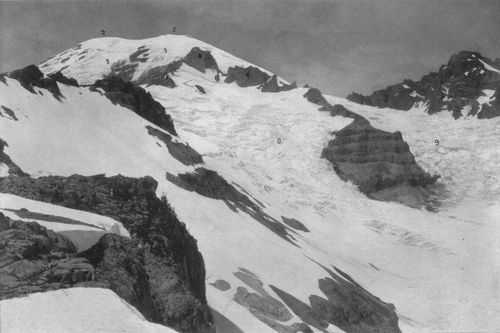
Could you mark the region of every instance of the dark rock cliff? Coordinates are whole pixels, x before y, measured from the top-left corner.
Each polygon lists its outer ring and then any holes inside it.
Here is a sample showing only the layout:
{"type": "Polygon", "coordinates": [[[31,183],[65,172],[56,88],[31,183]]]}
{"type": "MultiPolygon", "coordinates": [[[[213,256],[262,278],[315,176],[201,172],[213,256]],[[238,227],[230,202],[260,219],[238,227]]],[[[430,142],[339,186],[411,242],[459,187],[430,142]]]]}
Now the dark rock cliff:
{"type": "Polygon", "coordinates": [[[456,118],[465,115],[475,115],[479,118],[492,118],[500,115],[500,73],[492,69],[498,64],[476,52],[463,51],[452,56],[446,65],[442,65],[437,72],[430,73],[422,77],[420,81],[405,80],[401,83],[373,92],[369,97],[356,93],[350,94],[347,98],[352,101],[363,104],[379,107],[386,107],[404,110],[408,110],[416,103],[426,103],[429,115],[447,109],[456,118]],[[485,90],[490,90],[493,94],[489,99],[479,102],[478,97],[486,97],[485,90]]]}
{"type": "Polygon", "coordinates": [[[353,181],[363,192],[368,193],[405,183],[414,186],[425,186],[433,183],[437,180],[437,176],[429,176],[416,162],[407,143],[403,140],[400,132],[390,133],[372,127],[367,119],[358,116],[352,123],[335,133],[335,138],[330,141],[322,153],[322,157],[327,159],[334,165],[334,169],[342,179],[353,181]]]}
{"type": "Polygon", "coordinates": [[[8,77],[19,81],[22,86],[26,89],[32,93],[36,93],[33,87],[37,87],[45,89],[52,93],[55,98],[59,100],[64,95],[62,95],[57,82],[67,85],[78,86],[78,82],[74,79],[65,77],[61,72],[54,73],[46,77],[44,75],[37,66],[33,65],[28,66],[8,73],[8,77]]]}
{"type": "Polygon", "coordinates": [[[8,146],[7,142],[3,140],[0,137],[0,163],[1,163],[7,166],[9,175],[18,176],[28,176],[28,174],[24,172],[21,168],[14,163],[8,155],[4,152],[4,147],[8,146]]]}
{"type": "Polygon", "coordinates": [[[171,116],[166,113],[164,108],[161,104],[154,100],[150,93],[142,88],[137,86],[130,82],[126,82],[118,77],[110,76],[104,79],[98,80],[91,87],[91,89],[102,88],[105,92],[105,96],[111,100],[112,102],[128,108],[140,116],[165,130],[177,136],[171,116]]]}
{"type": "Polygon", "coordinates": [[[215,60],[209,51],[202,50],[198,47],[195,47],[183,58],[183,62],[192,67],[205,74],[206,69],[212,69],[218,72],[219,70],[218,66],[215,60]]]}
{"type": "Polygon", "coordinates": [[[250,66],[245,68],[238,66],[233,66],[228,69],[227,76],[224,82],[229,83],[236,82],[237,85],[241,87],[257,86],[265,83],[269,80],[270,76],[256,67],[250,66]]]}
{"type": "Polygon", "coordinates": [[[147,86],[154,85],[159,85],[164,86],[170,88],[175,88],[176,84],[171,76],[179,69],[182,64],[182,60],[178,60],[163,66],[156,66],[144,71],[134,83],[138,85],[146,84],[147,86]]]}
{"type": "Polygon", "coordinates": [[[439,176],[431,176],[422,169],[416,162],[409,148],[408,144],[404,141],[400,132],[390,133],[374,128],[367,119],[349,110],[342,105],[331,105],[317,88],[310,88],[303,96],[310,102],[320,106],[319,111],[329,111],[331,116],[340,116],[353,119],[352,123],[335,133],[335,138],[329,142],[322,152],[321,157],[330,161],[339,177],[345,181],[350,181],[357,185],[361,191],[373,198],[372,194],[386,188],[393,188],[402,184],[413,186],[425,186],[436,182],[439,176]]]}
{"type": "Polygon", "coordinates": [[[5,299],[23,296],[30,293],[52,290],[71,287],[80,283],[94,280],[94,268],[85,258],[75,258],[72,254],[76,253],[76,247],[70,240],[34,222],[25,222],[13,220],[0,213],[0,299],[5,299]]]}
{"type": "MultiPolygon", "coordinates": [[[[211,332],[211,316],[207,305],[205,293],[205,271],[203,259],[197,248],[196,241],[188,232],[184,224],[179,221],[165,198],[160,199],[156,197],[157,182],[149,177],[137,179],[120,176],[109,177],[99,176],[86,177],[74,175],[69,177],[50,176],[35,179],[27,177],[14,177],[0,178],[0,191],[32,199],[107,216],[121,222],[131,235],[130,240],[121,236],[105,235],[90,249],[76,256],[78,263],[91,263],[89,270],[94,275],[90,280],[111,289],[135,306],[149,319],[177,329],[183,332],[211,332]]],[[[83,282],[78,280],[71,283],[83,282]]]]}
{"type": "Polygon", "coordinates": [[[154,128],[150,126],[146,126],[149,135],[151,135],[157,138],[164,143],[172,156],[185,165],[192,165],[199,164],[204,162],[202,156],[195,150],[188,145],[181,142],[174,142],[171,136],[166,133],[154,128]]]}

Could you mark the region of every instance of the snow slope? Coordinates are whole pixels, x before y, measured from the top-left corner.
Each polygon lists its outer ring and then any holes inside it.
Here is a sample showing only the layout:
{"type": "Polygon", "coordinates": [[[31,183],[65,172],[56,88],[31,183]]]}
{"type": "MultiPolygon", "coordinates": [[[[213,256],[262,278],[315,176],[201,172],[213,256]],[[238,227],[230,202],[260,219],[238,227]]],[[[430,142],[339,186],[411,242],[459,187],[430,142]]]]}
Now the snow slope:
{"type": "Polygon", "coordinates": [[[31,294],[26,297],[4,300],[0,301],[0,332],[5,333],[36,332],[41,333],[65,333],[69,332],[80,333],[92,332],[113,333],[135,333],[139,332],[162,333],[172,333],[177,332],[161,325],[148,322],[137,310],[108,289],[94,288],[72,288],[42,293],[31,294]]]}
{"type": "MultiPolygon", "coordinates": [[[[185,166],[169,155],[163,143],[146,133],[145,125],[156,126],[86,88],[60,87],[65,98],[60,103],[48,94],[34,96],[12,79],[0,85],[0,103],[15,111],[19,121],[0,118],[0,137],[10,144],[6,151],[15,163],[32,175],[119,174],[136,177],[150,175],[159,182],[158,195],[165,194],[178,216],[197,240],[206,264],[208,284],[220,279],[228,281],[232,289],[225,291],[206,285],[209,305],[246,332],[275,332],[232,299],[238,286],[250,288],[233,274],[243,268],[252,272],[264,283],[263,290],[278,299],[268,285],[274,285],[307,303],[310,294],[323,295],[318,286],[318,280],[328,275],[315,261],[327,267],[338,267],[383,301],[395,303],[403,332],[466,331],[494,331],[500,329],[500,291],[497,287],[500,270],[500,231],[494,222],[500,217],[496,159],[492,144],[497,136],[498,120],[449,122],[442,114],[431,116],[416,111],[407,113],[363,107],[332,97],[328,98],[368,117],[376,127],[387,130],[401,130],[419,164],[428,171],[441,174],[449,193],[444,202],[442,211],[436,213],[368,199],[352,185],[339,179],[328,162],[320,158],[321,150],[332,137],[330,132],[347,126],[352,119],[330,116],[302,97],[306,90],[301,88],[279,93],[263,93],[253,87],[243,88],[210,79],[186,65],[175,74],[182,84],[173,89],[157,86],[145,87],[173,118],[179,136],[204,155],[205,167],[214,170],[264,206],[263,211],[279,221],[283,216],[301,221],[311,232],[293,232],[296,246],[280,238],[245,213],[231,210],[223,201],[208,198],[180,188],[165,179],[166,172],[174,174],[192,172],[195,167],[185,166]],[[195,83],[202,86],[206,95],[194,88],[195,83]],[[441,146],[433,147],[436,137],[441,146]]],[[[71,50],[48,61],[42,71],[49,73],[70,64],[62,73],[84,83],[90,83],[109,72],[104,60],[125,59],[141,45],[157,49],[137,72],[187,54],[193,45],[209,49],[221,68],[245,62],[196,40],[182,36],[163,36],[138,42],[106,37],[81,44],[93,57],[78,60],[76,50],[71,50]],[[168,50],[166,57],[160,54],[164,47],[168,50]]],[[[337,327],[329,326],[328,332],[338,332],[337,327]]],[[[295,316],[287,324],[301,321],[295,316]]]]}

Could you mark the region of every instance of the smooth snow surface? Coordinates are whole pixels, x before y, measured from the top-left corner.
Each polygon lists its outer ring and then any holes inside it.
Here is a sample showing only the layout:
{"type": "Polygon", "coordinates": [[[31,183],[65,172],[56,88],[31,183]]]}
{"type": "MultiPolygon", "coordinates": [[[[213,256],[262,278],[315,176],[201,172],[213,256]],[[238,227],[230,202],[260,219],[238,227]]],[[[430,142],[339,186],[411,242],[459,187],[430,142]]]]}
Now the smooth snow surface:
{"type": "Polygon", "coordinates": [[[60,290],[31,294],[25,297],[5,300],[0,301],[0,332],[5,333],[109,333],[175,333],[176,331],[161,325],[149,322],[132,306],[119,297],[109,289],[93,288],[72,288],[60,290]]]}
{"type": "Polygon", "coordinates": [[[101,230],[118,234],[123,236],[130,237],[129,232],[123,227],[122,223],[107,217],[91,213],[67,208],[42,202],[31,200],[18,196],[4,193],[0,193],[0,212],[16,220],[35,221],[44,226],[55,231],[82,230],[93,230],[97,231],[101,230]],[[28,209],[30,212],[51,215],[59,217],[64,217],[73,220],[96,226],[96,229],[89,226],[77,224],[71,224],[55,223],[48,220],[39,220],[32,218],[22,218],[7,209],[15,210],[19,210],[23,208],[28,209]],[[51,225],[56,224],[55,228],[51,225]]]}
{"type": "Polygon", "coordinates": [[[8,166],[3,163],[0,163],[0,177],[5,177],[9,175],[8,170],[9,172],[9,170],[8,166]]]}
{"type": "MultiPolygon", "coordinates": [[[[9,143],[9,156],[25,171],[33,175],[116,174],[137,177],[150,175],[159,182],[158,195],[165,194],[179,217],[197,240],[206,264],[208,284],[220,278],[230,283],[231,290],[221,291],[207,284],[207,295],[210,306],[225,316],[245,332],[275,332],[232,300],[238,286],[250,288],[232,274],[241,267],[253,272],[264,284],[264,290],[278,298],[267,285],[272,284],[307,303],[311,294],[323,296],[317,281],[329,275],[315,261],[327,267],[335,266],[347,273],[363,287],[386,302],[395,303],[403,332],[468,331],[483,332],[500,330],[500,291],[498,287],[500,268],[500,230],[497,223],[500,217],[500,154],[497,147],[500,119],[480,120],[473,118],[455,120],[446,112],[430,116],[419,110],[404,112],[357,105],[340,98],[325,96],[334,104],[339,103],[367,117],[376,128],[393,131],[400,130],[420,165],[429,172],[440,174],[445,190],[440,211],[436,213],[368,199],[351,184],[339,179],[328,161],[320,158],[322,150],[333,137],[331,133],[348,125],[352,119],[331,116],[302,97],[306,88],[277,93],[262,93],[254,87],[243,88],[215,81],[185,65],[176,74],[176,82],[185,82],[173,89],[157,86],[145,87],[173,118],[180,137],[204,155],[205,167],[216,171],[258,204],[262,204],[266,213],[280,221],[283,216],[301,221],[311,232],[291,232],[298,247],[290,244],[241,211],[232,211],[223,201],[211,199],[179,188],[166,180],[166,172],[174,174],[194,171],[172,158],[163,144],[147,134],[144,126],[151,124],[87,88],[61,87],[64,98],[60,103],[44,90],[44,96],[31,94],[15,81],[7,79],[8,86],[0,83],[0,102],[16,112],[19,122],[0,118],[0,137],[9,143]],[[200,94],[194,84],[202,86],[207,94],[200,94]]],[[[158,55],[140,66],[154,66],[184,55],[194,46],[209,48],[206,44],[183,36],[164,36],[139,42],[104,38],[81,43],[98,63],[107,58],[122,59],[142,45],[155,45],[160,51],[168,39],[166,60],[158,55]]],[[[50,72],[70,63],[63,73],[84,82],[93,82],[97,76],[107,74],[108,69],[72,56],[63,64],[64,53],[49,61],[43,71],[50,72]]],[[[212,47],[214,58],[223,68],[242,61],[212,47]]],[[[302,321],[295,316],[288,324],[302,321]]],[[[337,328],[330,326],[328,332],[339,332],[337,328]]]]}

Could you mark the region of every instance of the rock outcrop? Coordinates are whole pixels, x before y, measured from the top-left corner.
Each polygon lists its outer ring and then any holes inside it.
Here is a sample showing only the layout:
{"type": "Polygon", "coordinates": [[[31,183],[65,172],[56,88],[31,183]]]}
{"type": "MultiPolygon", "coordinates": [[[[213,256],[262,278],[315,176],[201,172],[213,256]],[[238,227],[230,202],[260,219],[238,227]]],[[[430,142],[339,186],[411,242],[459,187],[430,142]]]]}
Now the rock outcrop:
{"type": "Polygon", "coordinates": [[[0,137],[0,164],[4,164],[8,169],[8,173],[9,175],[18,176],[28,176],[28,174],[24,172],[21,168],[14,163],[9,156],[4,151],[5,147],[8,146],[7,142],[3,140],[0,137]]]}
{"type": "Polygon", "coordinates": [[[34,222],[15,221],[0,213],[0,299],[4,299],[23,296],[29,293],[66,288],[85,282],[94,281],[94,268],[85,258],[75,258],[76,247],[70,240],[34,222]]]}
{"type": "MultiPolygon", "coordinates": [[[[205,271],[203,259],[197,248],[196,241],[188,232],[184,224],[179,221],[165,198],[160,199],[156,197],[157,182],[149,177],[137,179],[120,176],[109,177],[99,176],[86,177],[74,175],[69,177],[50,176],[35,179],[27,177],[14,177],[0,178],[0,191],[15,194],[23,197],[107,216],[121,222],[131,235],[131,239],[116,235],[106,234],[91,248],[72,257],[78,263],[90,263],[88,267],[93,267],[93,277],[87,283],[96,284],[113,289],[117,294],[127,300],[149,319],[173,327],[182,332],[212,332],[211,317],[206,301],[205,290],[205,271]]],[[[28,276],[24,276],[23,281],[28,284],[28,276]]]]}
{"type": "Polygon", "coordinates": [[[417,104],[426,105],[428,114],[432,114],[444,110],[450,111],[455,118],[468,115],[475,115],[479,118],[492,118],[500,115],[500,70],[498,64],[476,52],[463,51],[452,56],[447,64],[441,66],[437,72],[430,73],[422,77],[420,81],[405,80],[399,84],[390,86],[384,89],[376,91],[367,97],[355,92],[346,97],[353,102],[379,107],[387,107],[402,110],[408,110],[417,104]]]}
{"type": "Polygon", "coordinates": [[[368,193],[406,183],[413,186],[424,186],[434,183],[438,177],[428,175],[416,162],[407,143],[403,140],[400,132],[390,133],[375,128],[370,125],[369,121],[359,115],[352,123],[335,133],[335,138],[329,142],[322,152],[322,157],[328,159],[333,165],[336,172],[342,179],[351,181],[359,187],[361,191],[368,193]]]}
{"type": "Polygon", "coordinates": [[[223,201],[231,210],[235,211],[239,210],[247,214],[280,237],[294,244],[292,235],[287,231],[291,230],[284,224],[264,212],[261,207],[256,204],[246,195],[237,190],[233,185],[228,183],[225,179],[216,172],[202,167],[195,168],[195,173],[188,173],[176,175],[168,173],[166,175],[167,180],[180,187],[186,190],[195,192],[203,196],[223,201]]]}
{"type": "Polygon", "coordinates": [[[237,66],[233,66],[228,69],[227,76],[224,82],[229,83],[235,82],[238,86],[243,87],[257,86],[266,83],[270,79],[269,75],[258,68],[253,66],[243,67],[237,66]]]}
{"type": "Polygon", "coordinates": [[[177,60],[163,66],[156,66],[151,68],[144,71],[134,83],[138,85],[146,84],[147,86],[154,85],[159,85],[164,86],[170,88],[175,88],[176,84],[172,78],[172,76],[181,66],[183,62],[182,60],[177,60]]]}
{"type": "Polygon", "coordinates": [[[33,87],[37,87],[45,89],[52,93],[55,98],[59,100],[63,96],[60,91],[59,87],[57,83],[58,82],[68,85],[74,86],[78,86],[78,82],[74,79],[65,77],[61,72],[54,73],[46,77],[44,75],[37,66],[33,65],[28,66],[8,73],[8,77],[19,81],[22,86],[26,89],[32,93],[36,93],[33,87]]]}
{"type": "Polygon", "coordinates": [[[171,136],[166,133],[154,128],[150,126],[146,126],[148,133],[162,141],[166,146],[172,156],[185,165],[192,165],[199,164],[204,162],[202,156],[198,152],[188,145],[181,142],[177,142],[173,141],[171,136]]]}
{"type": "Polygon", "coordinates": [[[275,92],[288,91],[297,88],[297,86],[296,82],[291,82],[293,83],[289,84],[280,83],[278,79],[277,75],[273,75],[269,80],[259,87],[260,88],[262,92],[275,92]]]}
{"type": "Polygon", "coordinates": [[[322,331],[331,324],[348,333],[400,333],[397,316],[394,305],[384,302],[364,289],[347,274],[334,267],[336,272],[322,266],[330,275],[318,281],[319,288],[326,297],[315,295],[309,297],[309,304],[304,303],[289,293],[271,285],[270,287],[297,316],[306,323],[322,331]]]}
{"type": "Polygon", "coordinates": [[[326,100],[319,89],[315,88],[309,88],[305,94],[302,96],[305,98],[310,102],[321,106],[326,106],[330,105],[326,100]]]}
{"type": "Polygon", "coordinates": [[[159,102],[155,101],[149,92],[142,88],[130,82],[129,83],[118,77],[110,76],[104,79],[98,80],[91,87],[94,91],[101,87],[105,92],[105,96],[114,103],[116,103],[133,111],[138,115],[165,130],[177,136],[172,118],[166,112],[164,108],[159,102]]]}
{"type": "Polygon", "coordinates": [[[205,73],[207,69],[212,69],[219,72],[219,69],[216,61],[211,54],[210,51],[201,50],[199,47],[195,47],[190,50],[190,52],[183,58],[183,62],[192,67],[203,73],[205,73]]]}
{"type": "Polygon", "coordinates": [[[339,177],[345,181],[350,181],[357,185],[361,191],[373,198],[372,194],[383,189],[395,187],[404,184],[412,186],[425,186],[436,182],[439,176],[430,176],[417,164],[409,148],[408,144],[404,141],[400,132],[390,133],[374,128],[367,119],[349,110],[342,105],[331,105],[317,88],[309,88],[303,97],[310,102],[320,106],[319,111],[329,111],[331,116],[340,116],[354,119],[352,123],[335,133],[335,138],[329,142],[322,152],[321,157],[330,161],[339,177]]]}
{"type": "Polygon", "coordinates": [[[297,88],[296,82],[292,82],[291,84],[280,82],[277,75],[270,76],[270,75],[258,68],[253,66],[243,67],[237,66],[233,66],[228,69],[226,78],[224,82],[227,83],[231,83],[235,82],[239,87],[248,87],[255,86],[263,92],[274,92],[272,93],[291,90],[297,88]]]}
{"type": "Polygon", "coordinates": [[[237,287],[233,299],[240,305],[248,309],[249,312],[261,321],[279,333],[296,333],[300,332],[307,333],[313,332],[307,324],[301,322],[290,325],[284,324],[293,318],[286,306],[279,300],[270,295],[264,288],[264,283],[253,274],[247,270],[241,268],[238,272],[233,273],[235,277],[242,281],[248,287],[253,289],[249,291],[246,287],[241,286],[237,287]]]}

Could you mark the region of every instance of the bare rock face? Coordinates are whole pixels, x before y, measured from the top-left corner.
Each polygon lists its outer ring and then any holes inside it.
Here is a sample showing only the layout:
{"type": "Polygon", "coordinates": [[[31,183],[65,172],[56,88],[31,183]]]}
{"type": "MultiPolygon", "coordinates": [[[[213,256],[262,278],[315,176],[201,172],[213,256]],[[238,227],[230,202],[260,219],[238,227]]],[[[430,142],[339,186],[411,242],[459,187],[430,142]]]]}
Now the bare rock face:
{"type": "Polygon", "coordinates": [[[326,297],[315,295],[309,297],[309,304],[304,303],[289,293],[274,286],[270,286],[273,290],[292,310],[298,317],[306,323],[322,331],[331,324],[348,333],[400,333],[397,316],[393,305],[382,301],[357,284],[349,275],[335,268],[336,272],[324,267],[323,268],[331,275],[318,281],[319,288],[326,297]]]}
{"type": "Polygon", "coordinates": [[[224,82],[229,83],[236,82],[237,85],[241,87],[257,86],[265,83],[271,78],[268,74],[260,70],[259,68],[251,66],[245,68],[238,66],[233,66],[228,69],[227,77],[224,82]]]}
{"type": "Polygon", "coordinates": [[[179,161],[185,165],[193,165],[203,163],[203,159],[201,155],[195,150],[188,145],[181,142],[174,142],[171,136],[166,133],[154,128],[150,126],[145,126],[149,134],[156,137],[160,140],[165,143],[170,154],[179,161]]]}
{"type": "Polygon", "coordinates": [[[492,118],[500,115],[500,74],[491,68],[499,67],[496,62],[476,52],[463,51],[452,56],[447,64],[441,66],[437,72],[430,73],[422,77],[420,81],[406,80],[402,83],[390,86],[384,89],[376,91],[367,97],[355,92],[346,97],[353,102],[379,107],[387,107],[402,110],[408,110],[418,103],[427,105],[427,112],[431,114],[445,110],[449,111],[456,118],[466,115],[475,115],[479,118],[492,118]]]}
{"type": "Polygon", "coordinates": [[[101,87],[105,92],[105,96],[113,102],[128,108],[133,111],[138,115],[165,130],[175,135],[177,135],[171,116],[167,114],[164,108],[161,104],[154,100],[150,93],[142,88],[124,80],[118,77],[110,76],[104,79],[98,80],[90,88],[94,90],[101,87]]]}
{"type": "Polygon", "coordinates": [[[237,287],[233,299],[240,305],[246,308],[253,315],[261,321],[279,333],[292,333],[301,332],[308,333],[312,331],[308,325],[304,323],[294,323],[291,325],[284,324],[293,318],[291,314],[284,304],[279,300],[270,295],[264,288],[263,282],[257,278],[254,274],[241,268],[234,275],[254,291],[250,291],[246,288],[241,286],[237,287]]]}
{"type": "Polygon", "coordinates": [[[36,65],[29,65],[27,67],[10,72],[8,76],[13,79],[18,80],[23,87],[32,93],[36,93],[33,87],[37,87],[45,89],[52,93],[55,98],[59,100],[63,97],[58,86],[57,82],[59,82],[67,85],[78,86],[77,80],[65,77],[61,72],[58,72],[50,75],[46,78],[36,65]]]}
{"type": "Polygon", "coordinates": [[[3,140],[0,137],[0,164],[3,164],[7,166],[9,175],[18,176],[28,176],[28,174],[24,172],[21,168],[14,163],[8,155],[4,152],[4,147],[8,146],[7,142],[3,140]]]}
{"type": "Polygon", "coordinates": [[[405,183],[414,186],[424,186],[434,183],[438,177],[429,175],[416,163],[407,143],[402,140],[401,132],[389,133],[375,128],[364,118],[358,117],[349,125],[337,132],[334,140],[330,141],[322,153],[322,157],[328,159],[334,166],[335,171],[342,179],[351,181],[358,186],[363,192],[368,193],[405,183]]]}
{"type": "Polygon", "coordinates": [[[172,78],[172,76],[181,66],[183,62],[182,60],[177,60],[163,66],[156,66],[144,71],[134,83],[138,85],[146,84],[147,86],[154,85],[159,85],[164,86],[170,88],[175,88],[176,84],[172,78]]]}
{"type": "Polygon", "coordinates": [[[308,91],[302,96],[305,98],[310,102],[321,106],[326,106],[330,105],[326,100],[319,89],[315,88],[309,88],[308,91]]]}
{"type": "MultiPolygon", "coordinates": [[[[83,281],[79,278],[71,283],[84,283],[88,286],[99,285],[113,290],[120,296],[130,301],[146,318],[177,329],[182,332],[212,332],[211,317],[205,296],[205,271],[203,259],[196,245],[196,241],[187,231],[185,225],[178,220],[165,198],[160,199],[156,197],[157,182],[149,177],[136,179],[121,176],[109,177],[99,176],[87,177],[75,175],[68,177],[49,176],[35,179],[27,177],[14,177],[0,178],[0,191],[14,194],[31,199],[107,216],[121,222],[131,235],[131,239],[116,235],[106,234],[91,248],[74,256],[62,269],[71,271],[73,263],[80,265],[87,264],[92,277],[86,280],[89,275],[83,274],[83,281]]],[[[37,255],[47,253],[46,247],[39,247],[28,252],[37,255]]],[[[25,285],[30,274],[25,275],[21,279],[25,285]]]]}
{"type": "Polygon", "coordinates": [[[298,220],[293,218],[288,218],[283,216],[281,217],[284,223],[290,227],[296,230],[299,230],[305,232],[310,232],[310,231],[303,223],[298,220]]]}
{"type": "Polygon", "coordinates": [[[337,104],[335,105],[326,105],[319,109],[322,111],[330,111],[330,115],[333,116],[341,116],[354,119],[358,118],[362,118],[362,117],[355,113],[349,110],[342,105],[337,104]]]}
{"type": "Polygon", "coordinates": [[[13,220],[0,213],[0,299],[5,299],[23,296],[29,293],[72,287],[80,283],[94,280],[94,268],[86,259],[73,257],[76,250],[75,245],[68,239],[34,222],[26,222],[13,220]]]}
{"type": "Polygon", "coordinates": [[[277,75],[273,75],[269,80],[259,87],[260,88],[262,92],[275,92],[288,91],[297,88],[297,86],[296,82],[292,82],[291,84],[284,84],[279,82],[277,75]]]}
{"type": "Polygon", "coordinates": [[[66,85],[74,86],[75,87],[79,87],[79,85],[76,79],[72,78],[69,78],[63,75],[61,71],[58,71],[58,72],[51,74],[48,75],[49,78],[66,85]]]}
{"type": "Polygon", "coordinates": [[[217,63],[209,51],[202,50],[198,47],[195,47],[183,58],[183,62],[192,67],[205,74],[206,69],[212,69],[218,72],[219,70],[217,63]]]}

